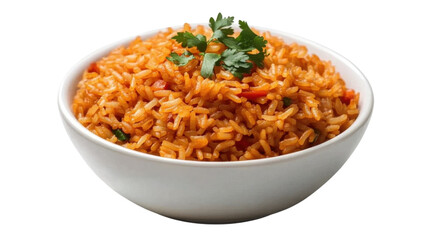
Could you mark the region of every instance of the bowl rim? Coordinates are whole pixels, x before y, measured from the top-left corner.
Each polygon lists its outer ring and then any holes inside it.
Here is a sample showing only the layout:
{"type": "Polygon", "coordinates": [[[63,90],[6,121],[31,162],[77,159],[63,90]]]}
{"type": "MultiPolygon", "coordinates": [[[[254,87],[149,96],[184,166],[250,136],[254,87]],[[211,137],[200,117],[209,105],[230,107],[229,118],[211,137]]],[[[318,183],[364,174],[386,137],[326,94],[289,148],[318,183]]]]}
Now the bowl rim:
{"type": "MultiPolygon", "coordinates": [[[[82,66],[103,52],[110,51],[119,46],[128,44],[133,39],[138,36],[144,39],[164,30],[170,27],[161,28],[128,37],[114,42],[97,49],[86,56],[72,66],[63,79],[60,85],[57,98],[57,102],[60,113],[65,125],[67,123],[70,127],[88,140],[104,148],[132,157],[141,159],[169,164],[199,167],[243,167],[275,163],[281,161],[291,161],[312,154],[320,149],[333,145],[337,142],[348,138],[364,126],[369,120],[372,113],[374,102],[373,92],[370,83],[362,72],[348,59],[331,49],[320,44],[297,35],[286,32],[264,27],[251,26],[259,31],[264,32],[268,31],[273,35],[283,38],[289,37],[303,45],[313,47],[335,57],[353,71],[363,83],[365,91],[365,96],[360,96],[365,98],[365,104],[359,106],[360,112],[354,123],[347,129],[335,137],[315,146],[295,152],[277,156],[259,159],[240,161],[201,161],[174,159],[159,156],[141,152],[123,147],[108,141],[91,132],[79,123],[72,112],[71,105],[67,107],[68,89],[75,87],[73,84],[76,80],[73,76],[77,73],[82,73],[82,66]]],[[[207,24],[197,23],[190,25],[193,27],[207,24]]],[[[173,26],[172,29],[177,29],[183,26],[173,26]]]]}

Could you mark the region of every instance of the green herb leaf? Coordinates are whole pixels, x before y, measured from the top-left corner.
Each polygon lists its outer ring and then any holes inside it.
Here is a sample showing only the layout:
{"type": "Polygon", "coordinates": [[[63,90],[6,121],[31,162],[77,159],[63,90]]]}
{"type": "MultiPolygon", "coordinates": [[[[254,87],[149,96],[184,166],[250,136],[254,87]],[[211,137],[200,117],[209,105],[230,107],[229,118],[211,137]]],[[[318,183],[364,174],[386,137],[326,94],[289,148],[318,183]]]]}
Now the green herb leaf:
{"type": "Polygon", "coordinates": [[[228,38],[228,36],[233,34],[234,32],[235,31],[231,28],[226,28],[228,29],[222,29],[214,31],[212,37],[210,39],[211,42],[214,39],[216,39],[222,42],[222,39],[227,38],[228,38]]]}
{"type": "Polygon", "coordinates": [[[222,54],[222,59],[225,65],[230,66],[237,67],[235,68],[242,67],[246,67],[252,64],[248,62],[249,58],[250,57],[243,52],[240,52],[235,49],[226,49],[222,54]]]}
{"type": "Polygon", "coordinates": [[[118,140],[123,141],[127,141],[130,137],[130,135],[129,134],[125,134],[121,129],[116,129],[112,130],[112,131],[115,136],[116,136],[118,140]]]}
{"type": "Polygon", "coordinates": [[[315,129],[313,129],[315,133],[315,137],[311,143],[315,143],[318,139],[321,133],[319,130],[314,128],[315,129]]]}
{"type": "MultiPolygon", "coordinates": [[[[237,38],[230,37],[235,32],[231,27],[235,17],[223,17],[220,12],[216,18],[210,18],[209,25],[213,32],[208,42],[204,35],[199,34],[195,36],[189,32],[180,32],[172,38],[181,43],[182,47],[196,47],[204,57],[202,61],[201,74],[204,78],[212,77],[214,66],[221,65],[225,70],[229,71],[236,77],[243,78],[243,74],[250,73],[254,65],[262,68],[264,65],[263,60],[267,55],[263,48],[266,47],[267,41],[261,36],[259,36],[253,32],[245,21],[239,21],[239,26],[242,30],[237,38]],[[213,41],[222,43],[228,48],[221,54],[209,53],[205,53],[208,44],[213,41]],[[259,53],[248,53],[256,49],[259,53]]],[[[179,66],[185,65],[194,57],[190,55],[180,56],[176,53],[172,53],[167,59],[179,66]]]]}
{"type": "Polygon", "coordinates": [[[256,54],[251,54],[247,53],[248,57],[249,55],[249,60],[255,63],[258,67],[263,68],[264,64],[264,62],[263,61],[266,55],[265,56],[265,52],[260,52],[256,54]]]}
{"type": "Polygon", "coordinates": [[[238,49],[240,48],[236,41],[236,39],[232,37],[222,37],[224,38],[220,38],[219,41],[223,43],[226,46],[231,49],[238,49]]]}
{"type": "Polygon", "coordinates": [[[240,47],[239,51],[243,51],[247,52],[256,49],[261,52],[263,51],[263,47],[265,47],[267,42],[262,36],[259,36],[254,33],[250,28],[247,23],[247,22],[239,20],[239,26],[242,30],[240,34],[236,39],[236,41],[240,47]]]}
{"type": "Polygon", "coordinates": [[[282,101],[283,99],[283,106],[284,108],[289,107],[292,103],[292,99],[287,97],[283,97],[282,101]]]}
{"type": "Polygon", "coordinates": [[[216,19],[210,18],[209,23],[210,28],[213,30],[213,34],[209,41],[209,42],[214,40],[215,39],[220,40],[224,38],[226,38],[234,33],[234,30],[230,27],[234,21],[234,17],[230,17],[224,18],[223,17],[221,13],[219,13],[216,19]]]}
{"type": "Polygon", "coordinates": [[[181,55],[176,54],[178,53],[172,52],[168,58],[167,59],[175,64],[175,65],[180,66],[184,66],[188,64],[188,62],[195,58],[193,54],[188,51],[186,51],[181,55]]]}
{"type": "Polygon", "coordinates": [[[215,20],[212,18],[210,18],[209,23],[210,28],[215,32],[215,31],[226,27],[231,26],[234,20],[234,17],[230,17],[224,18],[223,17],[221,13],[218,13],[216,20],[215,20]]]}
{"type": "Polygon", "coordinates": [[[239,78],[243,78],[243,73],[250,73],[251,69],[252,69],[253,65],[252,63],[248,61],[249,57],[246,53],[237,51],[236,49],[227,49],[222,53],[222,57],[221,59],[223,63],[222,65],[225,69],[229,71],[235,76],[239,78]]]}
{"type": "Polygon", "coordinates": [[[208,78],[212,76],[214,67],[217,63],[220,60],[221,56],[220,54],[210,53],[205,53],[204,56],[203,63],[201,69],[201,75],[206,78],[208,78]]]}
{"type": "Polygon", "coordinates": [[[176,40],[177,42],[181,43],[182,47],[189,47],[189,48],[193,47],[197,47],[197,48],[200,52],[204,52],[206,50],[207,46],[207,41],[205,36],[201,34],[199,34],[195,36],[191,33],[189,32],[178,32],[177,35],[172,38],[176,40]]]}

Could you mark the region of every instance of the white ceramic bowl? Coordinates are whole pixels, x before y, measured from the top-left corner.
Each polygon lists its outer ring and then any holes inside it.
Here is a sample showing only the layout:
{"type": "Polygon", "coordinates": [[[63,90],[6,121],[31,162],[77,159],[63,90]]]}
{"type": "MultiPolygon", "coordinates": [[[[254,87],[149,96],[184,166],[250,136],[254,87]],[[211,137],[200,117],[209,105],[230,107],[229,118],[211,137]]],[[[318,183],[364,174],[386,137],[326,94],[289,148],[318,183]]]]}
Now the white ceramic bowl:
{"type": "MultiPolygon", "coordinates": [[[[236,162],[201,162],[170,159],[151,155],[127,149],[109,142],[93,134],[80,124],[73,115],[71,108],[72,99],[75,92],[77,83],[83,72],[90,63],[108,54],[113,48],[129,43],[134,37],[123,40],[93,53],[73,67],[60,88],[58,102],[64,125],[72,141],[79,152],[96,174],[115,191],[131,201],[147,209],[165,216],[186,221],[209,223],[227,223],[243,221],[259,218],[288,208],[301,201],[313,193],[334,175],[351,155],[361,139],[368,125],[373,107],[373,95],[370,85],[362,73],[348,60],[329,49],[313,42],[293,35],[270,30],[271,34],[283,37],[287,43],[295,42],[307,46],[309,53],[315,53],[323,60],[331,60],[346,82],[347,86],[360,92],[360,114],[352,126],[335,138],[321,144],[305,150],[281,156],[256,160],[236,162]]],[[[152,35],[160,30],[141,35],[143,39],[152,35]]]]}

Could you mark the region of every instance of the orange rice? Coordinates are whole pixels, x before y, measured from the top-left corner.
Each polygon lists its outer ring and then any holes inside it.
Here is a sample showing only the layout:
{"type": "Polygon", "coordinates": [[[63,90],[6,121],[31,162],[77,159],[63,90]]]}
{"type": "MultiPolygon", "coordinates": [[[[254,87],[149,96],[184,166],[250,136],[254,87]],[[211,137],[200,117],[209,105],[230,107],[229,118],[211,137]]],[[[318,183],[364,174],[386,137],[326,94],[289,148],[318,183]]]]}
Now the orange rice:
{"type": "MultiPolygon", "coordinates": [[[[264,59],[264,68],[258,68],[250,75],[240,80],[219,67],[215,67],[215,77],[205,79],[200,74],[202,56],[198,55],[196,47],[189,50],[195,54],[195,59],[180,68],[166,59],[172,51],[182,53],[186,50],[172,38],[178,32],[184,31],[211,36],[211,30],[202,26],[192,27],[186,23],[183,28],[174,30],[170,28],[144,41],[139,36],[126,47],[122,46],[114,50],[107,56],[94,63],[83,73],[72,106],[75,116],[82,125],[95,134],[109,141],[137,151],[172,158],[205,161],[236,161],[271,157],[298,151],[324,142],[336,136],[352,125],[359,113],[358,106],[359,94],[346,88],[344,81],[329,61],[322,61],[318,56],[307,54],[306,47],[294,43],[289,45],[279,38],[272,35],[268,32],[260,33],[254,30],[268,41],[266,50],[269,55],[264,59]],[[240,94],[249,91],[267,91],[268,95],[253,99],[248,99],[240,94]],[[120,129],[131,137],[126,141],[119,141],[111,130],[120,129]],[[162,80],[169,84],[167,89],[154,88],[154,82],[162,80]],[[282,100],[285,96],[292,100],[292,104],[285,107],[282,100]]],[[[207,52],[221,53],[225,48],[222,44],[213,42],[207,47],[207,52]]]]}

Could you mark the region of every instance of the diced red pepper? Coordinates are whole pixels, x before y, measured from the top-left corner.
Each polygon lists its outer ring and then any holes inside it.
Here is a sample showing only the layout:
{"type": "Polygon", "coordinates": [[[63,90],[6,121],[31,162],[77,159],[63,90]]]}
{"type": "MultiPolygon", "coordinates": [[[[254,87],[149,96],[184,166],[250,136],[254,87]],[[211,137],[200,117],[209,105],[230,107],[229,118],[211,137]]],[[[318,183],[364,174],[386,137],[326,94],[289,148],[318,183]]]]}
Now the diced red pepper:
{"type": "Polygon", "coordinates": [[[97,62],[92,62],[88,68],[87,70],[89,73],[94,72],[99,73],[99,69],[96,63],[97,62]]]}
{"type": "Polygon", "coordinates": [[[355,91],[351,89],[347,89],[344,93],[344,94],[340,99],[344,104],[349,105],[352,98],[353,100],[355,96],[355,91]]]}
{"type": "Polygon", "coordinates": [[[240,97],[244,97],[250,100],[254,100],[260,97],[265,97],[270,92],[266,90],[255,90],[253,91],[246,91],[239,94],[237,95],[240,97]]]}
{"type": "Polygon", "coordinates": [[[169,86],[168,82],[167,82],[163,80],[159,80],[155,81],[152,85],[153,86],[151,86],[154,91],[159,90],[167,90],[169,86]]]}
{"type": "Polygon", "coordinates": [[[245,150],[252,144],[249,141],[244,138],[243,138],[239,141],[237,141],[235,145],[236,145],[237,149],[241,150],[245,150]]]}

